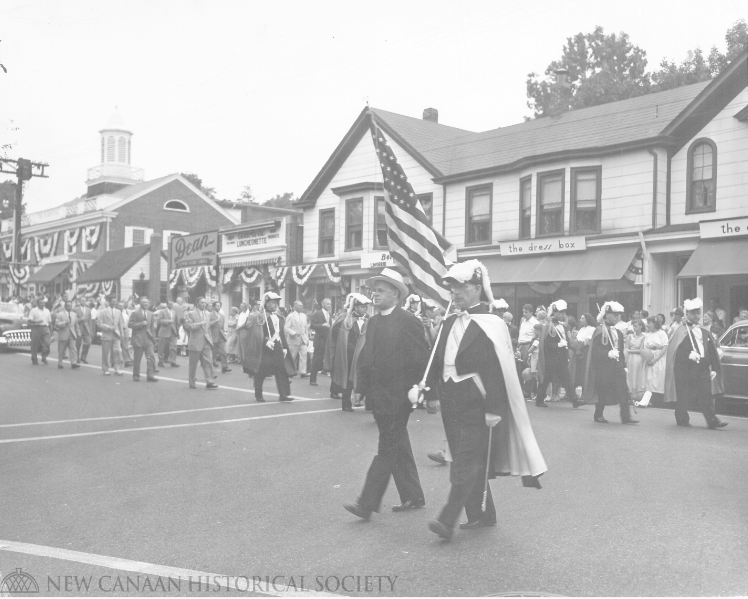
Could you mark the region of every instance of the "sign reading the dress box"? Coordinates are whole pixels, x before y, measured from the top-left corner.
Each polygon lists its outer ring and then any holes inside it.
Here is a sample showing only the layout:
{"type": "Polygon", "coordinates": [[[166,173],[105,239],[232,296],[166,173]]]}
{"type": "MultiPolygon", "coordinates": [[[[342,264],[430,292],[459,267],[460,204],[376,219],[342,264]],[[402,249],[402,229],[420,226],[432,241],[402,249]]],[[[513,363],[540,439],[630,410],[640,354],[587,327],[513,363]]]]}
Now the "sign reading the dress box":
{"type": "Polygon", "coordinates": [[[172,270],[189,267],[202,266],[214,266],[217,264],[218,242],[218,231],[200,233],[187,235],[176,237],[172,237],[170,241],[170,269],[172,270]]]}
{"type": "Polygon", "coordinates": [[[255,248],[263,248],[269,246],[281,245],[280,226],[272,225],[264,227],[254,228],[247,230],[223,234],[222,252],[237,252],[251,250],[255,248]]]}
{"type": "Polygon", "coordinates": [[[700,236],[702,239],[711,238],[725,238],[748,235],[748,218],[737,218],[717,221],[704,222],[700,222],[700,236]]]}
{"type": "Polygon", "coordinates": [[[382,268],[395,266],[395,261],[388,252],[376,252],[372,253],[361,253],[361,268],[382,268]]]}
{"type": "Polygon", "coordinates": [[[523,256],[548,253],[567,252],[577,251],[586,249],[586,238],[583,236],[566,236],[568,237],[550,238],[541,238],[500,243],[500,252],[502,257],[523,256]]]}

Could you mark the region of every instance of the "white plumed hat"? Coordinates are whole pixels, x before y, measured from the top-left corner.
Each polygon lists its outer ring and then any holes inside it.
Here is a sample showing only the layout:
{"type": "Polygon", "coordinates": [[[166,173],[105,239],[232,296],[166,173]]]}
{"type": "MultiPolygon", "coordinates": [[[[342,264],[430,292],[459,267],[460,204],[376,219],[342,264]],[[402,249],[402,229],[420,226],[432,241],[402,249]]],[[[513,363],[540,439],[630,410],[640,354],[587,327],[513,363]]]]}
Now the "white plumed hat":
{"type": "Polygon", "coordinates": [[[509,308],[509,307],[508,303],[502,298],[498,298],[500,299],[496,299],[491,302],[491,307],[494,309],[498,310],[505,309],[505,310],[509,308]]]}
{"type": "Polygon", "coordinates": [[[697,298],[686,300],[684,302],[684,307],[685,311],[690,311],[704,308],[703,307],[703,303],[701,299],[697,297],[697,298]]]}
{"type": "Polygon", "coordinates": [[[562,311],[566,311],[568,307],[567,303],[564,299],[560,299],[553,302],[549,305],[548,310],[552,313],[555,311],[561,312],[562,311]]]}
{"type": "Polygon", "coordinates": [[[346,301],[345,308],[348,309],[357,303],[364,305],[372,303],[371,299],[361,293],[353,292],[348,295],[346,301]]]}
{"type": "Polygon", "coordinates": [[[473,259],[453,265],[442,279],[446,282],[469,283],[481,285],[482,289],[481,300],[486,301],[492,305],[494,300],[486,267],[479,261],[473,259]]]}

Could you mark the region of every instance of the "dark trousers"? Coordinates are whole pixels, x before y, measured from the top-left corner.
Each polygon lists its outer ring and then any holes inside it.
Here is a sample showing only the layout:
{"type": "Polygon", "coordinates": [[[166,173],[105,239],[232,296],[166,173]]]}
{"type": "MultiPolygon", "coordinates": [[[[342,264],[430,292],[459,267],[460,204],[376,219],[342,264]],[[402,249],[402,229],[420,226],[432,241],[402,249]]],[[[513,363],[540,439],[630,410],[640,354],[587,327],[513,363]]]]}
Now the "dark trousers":
{"type": "Polygon", "coordinates": [[[41,357],[42,361],[45,361],[50,352],[51,341],[51,337],[48,326],[32,326],[30,331],[31,341],[31,357],[32,363],[38,363],[38,353],[41,353],[41,357]]]}
{"type": "Polygon", "coordinates": [[[226,343],[225,339],[220,339],[214,342],[214,355],[213,357],[214,361],[220,363],[222,370],[228,368],[227,357],[225,349],[226,343]]]}
{"type": "Polygon", "coordinates": [[[310,373],[310,383],[316,383],[317,374],[321,369],[322,371],[325,350],[325,346],[323,343],[320,347],[314,346],[314,349],[310,373]]]}
{"type": "Polygon", "coordinates": [[[280,356],[278,356],[279,351],[277,348],[272,355],[264,351],[261,363],[259,368],[253,379],[254,385],[255,398],[263,398],[263,384],[266,377],[271,376],[275,377],[276,384],[280,397],[289,397],[291,393],[289,378],[281,351],[280,356]]]}
{"type": "Polygon", "coordinates": [[[162,364],[166,362],[175,363],[177,354],[176,349],[176,337],[158,337],[158,353],[159,363],[162,364]]]}
{"type": "Polygon", "coordinates": [[[371,463],[358,503],[365,509],[378,512],[390,478],[394,478],[401,502],[412,501],[422,501],[424,498],[407,430],[407,424],[411,410],[408,409],[394,415],[373,413],[379,430],[378,452],[371,463]]]}
{"type": "Polygon", "coordinates": [[[675,403],[675,419],[678,424],[684,425],[689,423],[688,408],[697,406],[702,411],[708,427],[720,422],[715,413],[715,402],[711,390],[711,380],[708,368],[694,366],[684,373],[676,370],[675,375],[676,392],[678,399],[675,403]]]}
{"type": "MultiPolygon", "coordinates": [[[[628,422],[631,418],[629,402],[629,398],[628,395],[624,396],[619,394],[620,417],[622,422],[628,422]]],[[[598,401],[595,405],[594,417],[597,418],[603,417],[603,414],[606,403],[602,396],[598,396],[598,401]]]]}
{"type": "Polygon", "coordinates": [[[568,364],[568,358],[564,356],[554,356],[551,360],[547,360],[545,365],[544,380],[540,382],[536,398],[536,404],[543,404],[546,396],[548,385],[552,383],[554,386],[554,392],[558,393],[561,387],[565,388],[567,400],[572,401],[576,398],[576,392],[571,380],[568,364]]]}
{"type": "MultiPolygon", "coordinates": [[[[450,479],[451,487],[447,502],[437,519],[450,528],[453,528],[464,506],[468,521],[472,522],[482,520],[489,523],[496,521],[496,513],[490,488],[488,487],[485,513],[482,508],[482,504],[488,455],[489,428],[485,425],[485,408],[481,396],[472,380],[467,380],[456,383],[451,379],[441,386],[440,400],[445,431],[453,461],[450,468],[450,479]]],[[[494,436],[499,431],[494,428],[494,436]]],[[[504,419],[507,414],[500,414],[504,419]]]]}
{"type": "Polygon", "coordinates": [[[141,359],[145,353],[146,360],[147,378],[154,378],[156,362],[155,360],[154,345],[150,339],[146,341],[144,346],[134,346],[133,349],[134,356],[133,367],[133,380],[140,380],[140,371],[141,359]]]}
{"type": "Polygon", "coordinates": [[[352,409],[351,395],[352,397],[352,385],[341,391],[342,402],[342,409],[352,409]]]}

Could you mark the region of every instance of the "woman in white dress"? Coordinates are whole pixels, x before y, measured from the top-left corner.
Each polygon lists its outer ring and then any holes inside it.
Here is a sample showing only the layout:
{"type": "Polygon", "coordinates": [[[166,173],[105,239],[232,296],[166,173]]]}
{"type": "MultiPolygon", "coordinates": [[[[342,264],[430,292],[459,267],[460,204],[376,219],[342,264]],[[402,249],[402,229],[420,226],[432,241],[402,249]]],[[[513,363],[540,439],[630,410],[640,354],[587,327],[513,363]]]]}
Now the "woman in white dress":
{"type": "Polygon", "coordinates": [[[625,337],[625,350],[627,369],[627,382],[631,398],[635,401],[639,401],[645,392],[645,372],[644,359],[641,352],[644,346],[645,339],[643,333],[644,323],[640,320],[634,320],[632,323],[633,332],[625,337]]]}
{"type": "Polygon", "coordinates": [[[644,342],[644,348],[641,352],[645,362],[645,390],[651,392],[653,400],[663,399],[665,379],[666,363],[665,359],[667,352],[668,340],[668,336],[660,327],[659,321],[653,317],[648,317],[644,342]]]}

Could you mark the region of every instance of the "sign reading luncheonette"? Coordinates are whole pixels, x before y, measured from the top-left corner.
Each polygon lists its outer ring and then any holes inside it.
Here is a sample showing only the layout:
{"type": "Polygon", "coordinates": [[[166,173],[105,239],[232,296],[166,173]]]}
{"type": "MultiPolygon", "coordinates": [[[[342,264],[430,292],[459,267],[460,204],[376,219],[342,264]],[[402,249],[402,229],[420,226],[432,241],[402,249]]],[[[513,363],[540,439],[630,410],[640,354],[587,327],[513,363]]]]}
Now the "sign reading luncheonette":
{"type": "Polygon", "coordinates": [[[282,245],[281,229],[280,222],[274,222],[261,226],[255,226],[249,227],[244,230],[226,232],[222,232],[222,253],[245,252],[263,248],[282,245]]]}
{"type": "Polygon", "coordinates": [[[523,256],[547,253],[566,252],[572,252],[586,249],[586,238],[583,236],[565,236],[567,237],[549,238],[540,238],[500,243],[500,252],[502,257],[523,256]]]}
{"type": "Polygon", "coordinates": [[[384,252],[364,253],[361,254],[361,268],[382,268],[395,266],[396,263],[389,253],[390,252],[384,252]]]}
{"type": "Polygon", "coordinates": [[[218,242],[218,231],[199,233],[170,238],[170,270],[199,266],[214,266],[217,264],[218,242]]]}
{"type": "Polygon", "coordinates": [[[702,239],[709,238],[728,238],[738,236],[748,235],[748,217],[741,217],[743,218],[727,219],[725,220],[700,222],[700,236],[702,239]]]}

